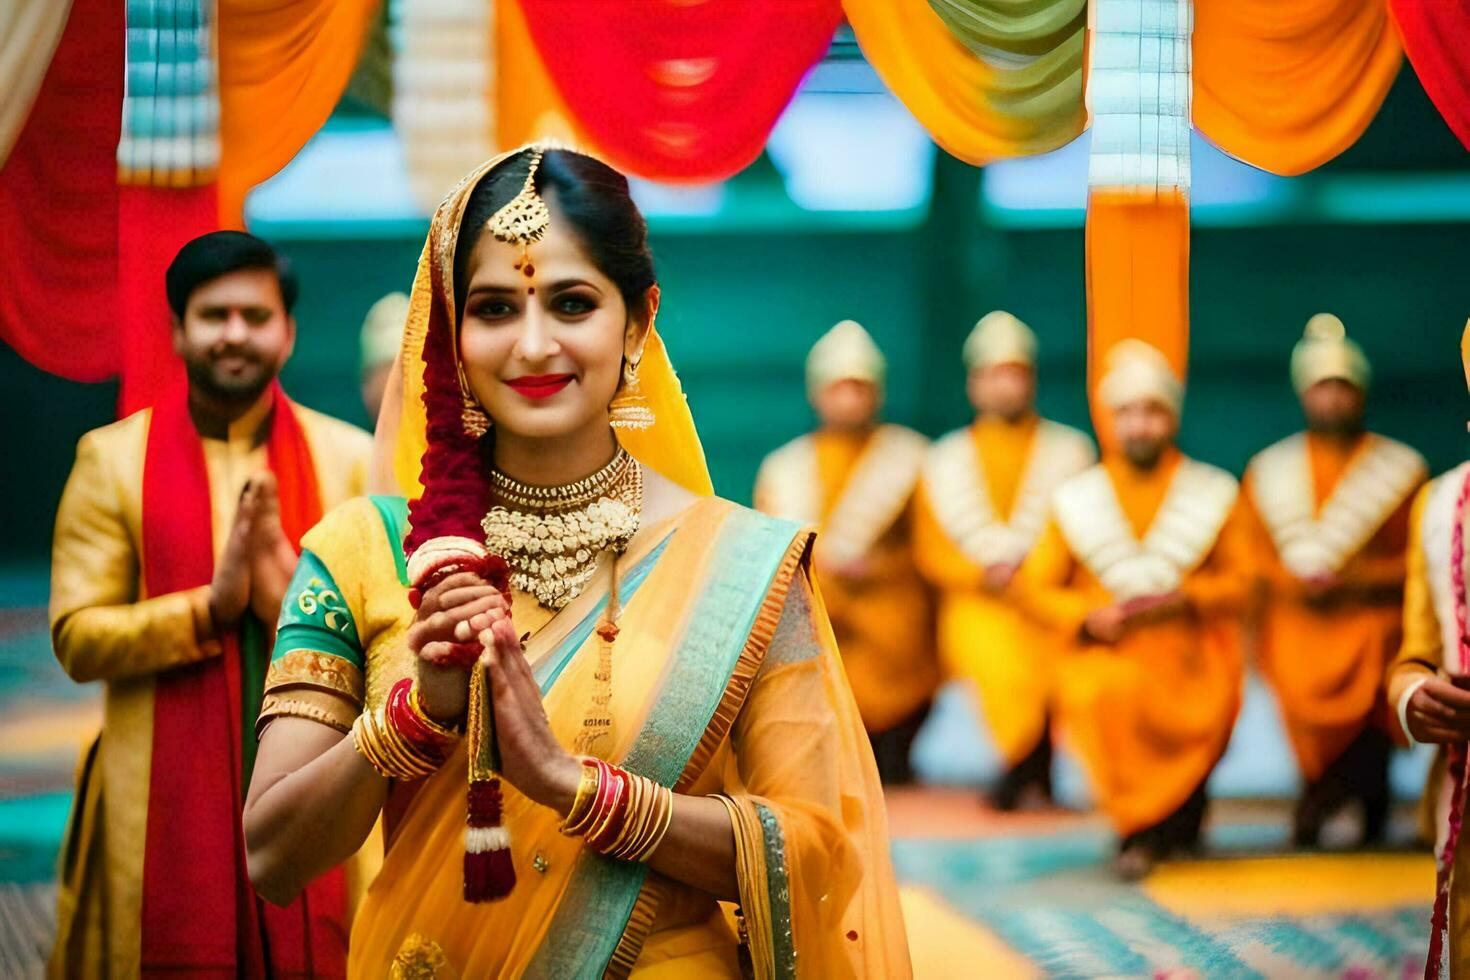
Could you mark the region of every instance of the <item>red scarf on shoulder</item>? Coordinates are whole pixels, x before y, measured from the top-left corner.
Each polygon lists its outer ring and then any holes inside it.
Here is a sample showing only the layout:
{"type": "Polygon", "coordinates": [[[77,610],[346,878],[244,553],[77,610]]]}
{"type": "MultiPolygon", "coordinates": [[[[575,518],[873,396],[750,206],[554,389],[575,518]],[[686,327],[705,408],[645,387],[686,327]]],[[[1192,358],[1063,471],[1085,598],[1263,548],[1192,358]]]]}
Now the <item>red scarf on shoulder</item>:
{"type": "MultiPolygon", "coordinates": [[[[144,862],[141,937],[143,975],[186,971],[192,976],[344,976],[347,931],[345,885],[340,868],[314,882],[302,897],[285,909],[269,905],[256,897],[247,875],[241,819],[245,785],[244,760],[254,758],[253,718],[244,717],[259,701],[268,650],[244,629],[222,637],[223,655],[158,674],[155,684],[152,755],[144,862]]],[[[211,498],[202,444],[183,395],[163,399],[153,410],[147,438],[142,497],[142,572],[147,594],[156,596],[209,584],[215,571],[211,498]]],[[[323,512],[312,457],[293,405],[276,383],[267,446],[269,465],[278,480],[282,526],[293,547],[323,512]]]]}

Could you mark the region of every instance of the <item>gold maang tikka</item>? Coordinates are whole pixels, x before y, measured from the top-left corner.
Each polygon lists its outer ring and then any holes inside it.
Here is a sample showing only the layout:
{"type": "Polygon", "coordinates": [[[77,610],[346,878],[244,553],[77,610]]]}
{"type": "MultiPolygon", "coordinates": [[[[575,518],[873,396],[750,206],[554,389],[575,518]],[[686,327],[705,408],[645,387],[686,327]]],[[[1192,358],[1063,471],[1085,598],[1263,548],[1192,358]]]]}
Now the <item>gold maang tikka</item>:
{"type": "MultiPolygon", "coordinates": [[[[535,270],[529,251],[531,243],[541,240],[549,226],[550,216],[545,202],[536,191],[535,180],[546,148],[538,145],[531,148],[531,156],[525,180],[518,194],[493,214],[485,226],[497,240],[511,244],[520,244],[523,252],[515,267],[529,279],[534,276],[535,270]]],[[[462,423],[464,431],[469,435],[477,438],[484,435],[490,427],[490,419],[471,393],[461,365],[460,373],[463,400],[462,423]]]]}
{"type": "Polygon", "coordinates": [[[501,242],[522,245],[522,256],[516,267],[528,278],[534,276],[534,269],[529,250],[530,245],[543,237],[549,225],[550,217],[546,203],[535,190],[535,180],[545,152],[544,147],[538,145],[533,148],[525,181],[519,193],[490,218],[485,227],[501,242]]]}

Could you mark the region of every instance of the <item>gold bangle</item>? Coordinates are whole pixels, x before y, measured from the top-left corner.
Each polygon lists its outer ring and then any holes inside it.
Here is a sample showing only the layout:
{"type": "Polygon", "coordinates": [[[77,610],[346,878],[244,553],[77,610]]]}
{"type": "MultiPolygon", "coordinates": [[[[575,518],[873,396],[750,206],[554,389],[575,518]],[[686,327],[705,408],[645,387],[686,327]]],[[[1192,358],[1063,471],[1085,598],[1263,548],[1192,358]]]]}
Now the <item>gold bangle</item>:
{"type": "Polygon", "coordinates": [[[584,758],[581,762],[582,767],[578,787],[571,807],[559,828],[561,833],[568,836],[576,836],[585,829],[583,825],[591,815],[599,787],[600,777],[600,769],[590,760],[584,758]]]}
{"type": "Polygon", "coordinates": [[[376,709],[365,710],[355,721],[352,730],[355,748],[380,775],[390,779],[411,780],[432,775],[438,768],[434,762],[421,756],[394,730],[384,722],[382,706],[376,709]]]}
{"type": "Polygon", "coordinates": [[[630,801],[630,806],[624,826],[619,836],[607,850],[608,855],[623,859],[637,844],[646,831],[651,813],[651,804],[655,803],[656,784],[642,776],[631,776],[637,791],[630,801]]]}
{"type": "Polygon", "coordinates": [[[647,862],[657,850],[666,836],[672,824],[674,805],[674,793],[670,790],[661,786],[663,799],[663,808],[660,821],[656,826],[656,831],[634,859],[640,862],[647,862]]]}

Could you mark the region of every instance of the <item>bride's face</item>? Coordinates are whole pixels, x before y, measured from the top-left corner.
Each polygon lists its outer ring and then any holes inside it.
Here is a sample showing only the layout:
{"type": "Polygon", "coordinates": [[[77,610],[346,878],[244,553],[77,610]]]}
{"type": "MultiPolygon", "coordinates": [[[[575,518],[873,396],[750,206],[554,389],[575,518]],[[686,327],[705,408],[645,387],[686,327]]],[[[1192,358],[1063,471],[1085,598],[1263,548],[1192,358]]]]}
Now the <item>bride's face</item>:
{"type": "Polygon", "coordinates": [[[557,438],[590,426],[607,424],[608,407],[618,387],[623,357],[632,353],[642,328],[630,325],[627,307],[616,285],[594,264],[551,201],[551,223],[543,238],[530,246],[531,277],[516,267],[523,257],[523,247],[500,242],[488,233],[480,235],[468,265],[468,283],[460,334],[460,352],[470,389],[499,429],[524,438],[557,438]]]}

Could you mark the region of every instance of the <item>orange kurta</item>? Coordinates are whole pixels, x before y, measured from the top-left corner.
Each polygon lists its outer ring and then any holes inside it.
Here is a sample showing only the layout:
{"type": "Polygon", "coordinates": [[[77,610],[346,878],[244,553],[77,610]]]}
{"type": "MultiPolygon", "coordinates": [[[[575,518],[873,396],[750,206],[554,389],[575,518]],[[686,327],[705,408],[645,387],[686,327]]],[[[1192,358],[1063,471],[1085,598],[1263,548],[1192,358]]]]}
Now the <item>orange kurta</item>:
{"type": "MultiPolygon", "coordinates": [[[[1401,606],[1412,492],[1398,506],[1363,548],[1348,561],[1339,574],[1342,590],[1324,601],[1313,601],[1305,584],[1286,570],[1259,514],[1254,485],[1247,479],[1244,492],[1250,510],[1256,566],[1268,589],[1261,622],[1259,653],[1261,669],[1277,694],[1286,728],[1304,778],[1316,781],[1368,724],[1384,724],[1383,676],[1399,645],[1401,636],[1401,606]]],[[[1347,444],[1308,433],[1307,442],[1317,514],[1366,444],[1365,438],[1347,444]]]]}
{"type": "MultiPolygon", "coordinates": [[[[948,675],[972,686],[995,745],[1008,766],[1015,766],[1031,752],[1046,731],[1051,669],[1048,638],[1012,602],[983,588],[984,570],[962,552],[938,522],[928,496],[934,489],[922,484],[916,496],[913,529],[914,559],[920,574],[938,590],[937,644],[941,666],[948,675]]],[[[992,507],[999,518],[1009,521],[1019,485],[1035,442],[1038,418],[1032,417],[1017,425],[993,419],[978,420],[970,429],[992,507]]]]}
{"type": "MultiPolygon", "coordinates": [[[[842,660],[865,726],[871,734],[886,731],[914,714],[932,698],[940,677],[933,649],[933,599],[914,567],[911,545],[912,507],[907,510],[876,542],[865,557],[855,564],[837,566],[824,562],[820,534],[816,554],[816,574],[832,625],[842,660]]],[[[871,435],[818,432],[813,437],[821,495],[821,518],[824,523],[846,490],[856,466],[870,446],[871,435]]]]}
{"type": "MultiPolygon", "coordinates": [[[[1080,638],[1087,613],[1115,601],[1107,589],[1073,553],[1054,518],[1023,565],[1014,593],[1031,613],[1057,630],[1068,645],[1058,666],[1057,703],[1062,732],[1089,772],[1097,801],[1122,836],[1153,827],[1178,809],[1208,776],[1226,748],[1240,704],[1242,675],[1238,620],[1249,590],[1250,539],[1246,520],[1238,501],[1203,560],[1183,577],[1186,610],[1130,625],[1117,645],[1096,644],[1080,638]]],[[[1115,455],[1102,463],[1135,536],[1141,539],[1151,525],[1182,457],[1174,453],[1150,472],[1139,471],[1115,455]]]]}

